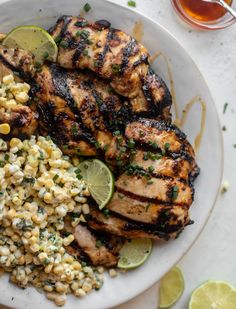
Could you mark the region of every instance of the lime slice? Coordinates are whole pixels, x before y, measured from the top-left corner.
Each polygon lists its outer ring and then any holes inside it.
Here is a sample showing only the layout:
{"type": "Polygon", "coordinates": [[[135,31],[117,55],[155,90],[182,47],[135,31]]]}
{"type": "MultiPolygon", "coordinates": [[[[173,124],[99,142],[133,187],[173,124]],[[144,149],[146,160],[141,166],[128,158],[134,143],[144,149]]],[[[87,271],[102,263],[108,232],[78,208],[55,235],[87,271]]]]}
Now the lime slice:
{"type": "Polygon", "coordinates": [[[146,261],[150,254],[152,250],[152,243],[151,239],[141,238],[140,239],[136,239],[126,240],[126,241],[119,254],[120,256],[118,263],[118,268],[127,269],[131,269],[137,267],[141,265],[146,261]]]}
{"type": "Polygon", "coordinates": [[[81,175],[88,186],[90,192],[93,198],[97,202],[99,209],[103,209],[107,204],[110,200],[113,194],[114,190],[114,179],[113,175],[109,169],[102,161],[95,159],[91,160],[87,160],[80,163],[78,167],[80,171],[80,175],[81,175]]]}
{"type": "Polygon", "coordinates": [[[192,295],[190,301],[189,305],[189,309],[236,309],[236,289],[229,284],[225,282],[219,281],[207,281],[195,290],[192,295]]]}
{"type": "Polygon", "coordinates": [[[56,44],[54,40],[48,32],[42,28],[35,26],[20,26],[15,28],[10,32],[8,34],[3,41],[2,44],[10,47],[23,49],[31,52],[35,57],[36,62],[42,63],[46,59],[52,61],[56,61],[57,57],[58,49],[56,44]]]}
{"type": "Polygon", "coordinates": [[[159,308],[168,308],[175,304],[179,298],[180,298],[183,293],[184,289],[184,280],[183,275],[181,271],[178,267],[174,267],[161,279],[160,286],[160,299],[159,308]]]}

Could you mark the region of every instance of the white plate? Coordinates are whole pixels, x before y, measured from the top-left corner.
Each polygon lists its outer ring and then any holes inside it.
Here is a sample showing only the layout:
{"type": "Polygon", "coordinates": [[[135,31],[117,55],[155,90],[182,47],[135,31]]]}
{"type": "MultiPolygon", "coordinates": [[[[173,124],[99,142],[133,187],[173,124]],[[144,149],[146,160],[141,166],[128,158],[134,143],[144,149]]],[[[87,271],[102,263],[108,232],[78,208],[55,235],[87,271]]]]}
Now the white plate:
{"type": "MultiPolygon", "coordinates": [[[[124,274],[120,274],[116,279],[105,278],[105,284],[99,292],[93,292],[82,300],[74,297],[69,297],[65,308],[96,309],[102,309],[114,306],[133,298],[159,280],[186,252],[192,245],[205,225],[216,199],[221,180],[222,168],[222,137],[216,109],[205,81],[192,59],[170,33],[161,26],[147,17],[132,11],[126,7],[122,7],[105,1],[89,0],[92,10],[85,16],[92,20],[105,19],[112,21],[112,25],[130,33],[136,21],[142,21],[144,28],[143,42],[152,55],[160,49],[170,60],[176,87],[177,100],[181,112],[187,102],[198,94],[206,103],[206,125],[201,147],[197,159],[198,163],[201,168],[201,174],[197,180],[195,187],[196,188],[195,201],[191,208],[191,217],[196,223],[187,228],[178,239],[162,244],[156,243],[152,255],[144,266],[124,274]]],[[[60,14],[78,14],[86,1],[72,0],[42,0],[38,1],[28,0],[9,0],[0,5],[0,32],[8,31],[15,26],[25,24],[35,24],[48,27],[52,24],[60,14]]],[[[1,279],[1,285],[0,302],[17,308],[36,308],[55,307],[43,296],[32,288],[21,290],[8,283],[7,277],[1,279]]],[[[187,122],[184,130],[192,142],[199,129],[200,117],[200,109],[196,108],[190,113],[191,117],[187,122]]],[[[161,75],[168,84],[167,66],[159,59],[153,66],[157,73],[161,75]]]]}

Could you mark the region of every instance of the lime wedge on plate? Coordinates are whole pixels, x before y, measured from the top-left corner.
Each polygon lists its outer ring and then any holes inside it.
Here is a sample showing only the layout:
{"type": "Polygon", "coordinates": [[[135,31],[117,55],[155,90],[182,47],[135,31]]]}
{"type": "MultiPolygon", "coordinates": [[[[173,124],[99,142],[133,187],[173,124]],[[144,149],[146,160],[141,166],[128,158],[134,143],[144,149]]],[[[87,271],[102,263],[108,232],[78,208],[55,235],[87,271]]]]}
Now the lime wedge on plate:
{"type": "Polygon", "coordinates": [[[56,61],[57,57],[58,49],[56,44],[54,40],[48,32],[42,28],[35,26],[20,26],[15,28],[10,32],[7,35],[3,41],[2,44],[9,47],[18,48],[25,50],[30,51],[35,57],[36,62],[42,63],[46,59],[52,61],[56,61]]]}
{"type": "Polygon", "coordinates": [[[150,254],[152,250],[152,243],[151,239],[139,238],[141,239],[136,239],[126,240],[126,241],[119,254],[120,256],[118,263],[118,268],[126,269],[130,269],[135,268],[141,265],[146,261],[150,254]]]}
{"type": "Polygon", "coordinates": [[[108,167],[101,161],[97,159],[87,160],[79,164],[78,169],[80,170],[80,174],[85,182],[88,186],[90,192],[93,198],[97,202],[99,209],[103,209],[107,204],[110,200],[113,194],[114,190],[114,179],[113,175],[108,167]]]}
{"type": "Polygon", "coordinates": [[[160,299],[159,308],[163,309],[164,308],[169,308],[174,304],[176,303],[183,293],[184,289],[184,279],[181,271],[178,267],[174,267],[161,279],[160,284],[160,299]]]}
{"type": "Polygon", "coordinates": [[[195,290],[192,295],[190,301],[189,305],[189,309],[236,309],[236,289],[229,284],[225,282],[219,281],[207,281],[195,290]]]}

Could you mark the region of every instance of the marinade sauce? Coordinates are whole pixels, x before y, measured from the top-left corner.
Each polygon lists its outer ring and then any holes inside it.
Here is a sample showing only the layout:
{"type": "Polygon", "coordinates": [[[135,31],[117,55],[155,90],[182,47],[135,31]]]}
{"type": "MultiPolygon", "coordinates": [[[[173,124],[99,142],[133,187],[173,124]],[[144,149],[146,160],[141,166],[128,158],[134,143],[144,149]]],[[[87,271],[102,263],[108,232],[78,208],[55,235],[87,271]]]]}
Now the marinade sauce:
{"type": "MultiPolygon", "coordinates": [[[[202,0],[179,0],[179,2],[186,13],[194,19],[206,22],[208,21],[210,22],[218,19],[222,17],[226,14],[226,10],[221,6],[215,3],[209,3],[202,0]]],[[[225,0],[226,3],[230,5],[232,4],[233,0],[225,0]]]]}

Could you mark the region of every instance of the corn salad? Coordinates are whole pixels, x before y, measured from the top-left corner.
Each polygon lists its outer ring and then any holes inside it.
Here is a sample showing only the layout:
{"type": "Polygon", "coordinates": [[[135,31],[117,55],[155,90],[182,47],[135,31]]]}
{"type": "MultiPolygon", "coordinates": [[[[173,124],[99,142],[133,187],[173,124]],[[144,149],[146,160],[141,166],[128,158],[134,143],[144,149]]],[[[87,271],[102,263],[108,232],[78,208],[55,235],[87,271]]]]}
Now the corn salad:
{"type": "Polygon", "coordinates": [[[10,273],[10,280],[22,288],[30,284],[45,291],[48,298],[60,306],[66,302],[66,294],[71,293],[79,297],[84,296],[93,289],[99,289],[104,281],[101,272],[80,262],[66,251],[66,247],[75,239],[72,233],[64,236],[59,232],[64,228],[64,217],[71,212],[73,219],[72,225],[76,225],[81,221],[85,221],[84,215],[90,212],[87,202],[89,192],[84,182],[77,178],[78,172],[67,156],[63,156],[61,151],[49,137],[33,136],[28,140],[22,141],[14,137],[7,143],[0,138],[0,269],[10,273]]]}

